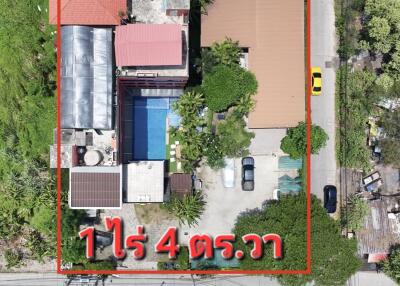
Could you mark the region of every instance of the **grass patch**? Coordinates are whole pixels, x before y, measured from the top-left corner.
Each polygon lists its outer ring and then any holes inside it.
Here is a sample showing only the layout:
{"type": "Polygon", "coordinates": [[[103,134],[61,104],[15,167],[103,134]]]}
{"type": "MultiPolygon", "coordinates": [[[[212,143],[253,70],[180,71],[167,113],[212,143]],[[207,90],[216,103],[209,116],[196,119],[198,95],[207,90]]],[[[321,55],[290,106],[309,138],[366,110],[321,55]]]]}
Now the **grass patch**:
{"type": "Polygon", "coordinates": [[[171,159],[170,150],[171,152],[171,144],[175,144],[173,143],[178,140],[177,139],[170,131],[169,134],[169,144],[166,145],[166,157],[169,163],[168,166],[168,171],[174,173],[172,172],[177,172],[177,161],[173,162],[169,159],[171,159]]]}

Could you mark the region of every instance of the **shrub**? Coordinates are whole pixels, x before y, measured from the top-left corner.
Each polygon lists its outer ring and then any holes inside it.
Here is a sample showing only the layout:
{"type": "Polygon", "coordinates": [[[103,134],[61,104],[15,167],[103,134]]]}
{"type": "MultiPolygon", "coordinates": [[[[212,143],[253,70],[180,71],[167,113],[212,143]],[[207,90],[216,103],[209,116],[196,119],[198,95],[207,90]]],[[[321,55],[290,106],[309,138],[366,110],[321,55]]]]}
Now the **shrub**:
{"type": "Polygon", "coordinates": [[[9,249],[5,251],[6,267],[8,269],[12,268],[13,267],[18,267],[21,265],[22,261],[22,253],[18,250],[13,250],[9,249]]]}
{"type": "Polygon", "coordinates": [[[220,65],[213,69],[213,71],[205,76],[202,87],[205,94],[206,105],[213,111],[217,112],[226,110],[242,97],[248,94],[255,94],[257,90],[257,82],[255,76],[250,72],[238,67],[228,67],[220,65]]]}
{"type": "Polygon", "coordinates": [[[371,114],[376,102],[380,100],[381,93],[374,83],[376,76],[370,71],[361,71],[351,72],[347,67],[343,67],[338,70],[336,91],[339,92],[337,96],[339,108],[338,113],[340,125],[338,142],[339,143],[337,155],[341,166],[349,168],[362,169],[366,170],[370,168],[370,152],[365,144],[367,137],[365,131],[367,128],[368,116],[371,114]]]}
{"type": "Polygon", "coordinates": [[[255,134],[246,130],[246,124],[243,118],[239,118],[235,116],[230,115],[222,122],[217,126],[217,136],[219,137],[220,145],[221,150],[224,155],[228,157],[239,157],[248,155],[248,148],[250,145],[252,138],[254,138],[255,134]]]}
{"type": "Polygon", "coordinates": [[[178,219],[181,224],[186,224],[190,227],[196,225],[205,208],[205,203],[204,196],[199,192],[194,193],[196,194],[190,195],[185,195],[182,200],[176,197],[171,198],[171,201],[163,204],[163,208],[164,208],[172,214],[178,219]]]}
{"type": "Polygon", "coordinates": [[[224,154],[221,144],[222,146],[220,139],[217,135],[211,134],[207,134],[206,143],[206,147],[204,150],[204,156],[206,156],[207,160],[207,164],[213,169],[218,169],[223,168],[225,164],[224,161],[224,154]]]}
{"type": "Polygon", "coordinates": [[[400,249],[394,249],[391,253],[388,259],[384,261],[383,265],[383,269],[384,273],[393,279],[396,283],[400,283],[400,249]]]}
{"type": "Polygon", "coordinates": [[[50,208],[46,205],[42,205],[37,208],[36,208],[33,216],[30,222],[31,226],[41,233],[48,236],[52,234],[56,231],[56,213],[55,209],[50,208]]]}
{"type": "MultiPolygon", "coordinates": [[[[306,133],[307,131],[307,126],[305,122],[300,122],[297,127],[289,128],[286,136],[282,139],[281,143],[281,147],[282,151],[288,154],[291,158],[295,159],[299,159],[306,155],[307,141],[306,133]]],[[[328,135],[326,133],[321,127],[312,124],[311,129],[311,154],[317,154],[319,150],[325,146],[328,139],[328,135]]]]}
{"type": "Polygon", "coordinates": [[[363,226],[365,216],[368,214],[369,210],[369,206],[366,200],[363,199],[353,194],[354,195],[350,195],[347,199],[347,215],[344,214],[341,216],[342,220],[342,225],[346,226],[350,229],[355,231],[360,230],[363,226]]]}
{"type": "Polygon", "coordinates": [[[396,168],[400,168],[400,143],[398,140],[394,139],[387,138],[380,141],[380,145],[382,150],[382,154],[383,160],[385,164],[394,166],[396,168]]]}

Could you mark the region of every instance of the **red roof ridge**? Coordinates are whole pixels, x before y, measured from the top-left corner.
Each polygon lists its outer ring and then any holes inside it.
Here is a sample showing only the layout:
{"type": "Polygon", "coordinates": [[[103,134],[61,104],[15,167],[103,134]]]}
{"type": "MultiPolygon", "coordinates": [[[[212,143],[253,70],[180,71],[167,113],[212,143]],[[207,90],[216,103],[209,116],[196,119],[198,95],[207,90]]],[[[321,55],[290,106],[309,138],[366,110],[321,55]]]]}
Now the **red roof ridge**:
{"type": "MultiPolygon", "coordinates": [[[[118,21],[119,20],[118,13],[117,16],[113,16],[110,12],[108,8],[104,6],[103,2],[101,1],[103,0],[94,0],[97,1],[99,3],[110,16],[118,21]]],[[[119,11],[118,9],[117,14],[119,11]]],[[[70,1],[72,0],[68,0],[70,1]]]]}
{"type": "MultiPolygon", "coordinates": [[[[48,22],[57,22],[57,17],[58,13],[57,8],[57,0],[49,0],[55,2],[56,5],[55,10],[56,10],[54,15],[56,15],[48,22]]],[[[73,0],[64,0],[64,5],[63,4],[62,6],[63,2],[62,0],[60,0],[61,4],[61,10],[62,10],[73,0]]]]}

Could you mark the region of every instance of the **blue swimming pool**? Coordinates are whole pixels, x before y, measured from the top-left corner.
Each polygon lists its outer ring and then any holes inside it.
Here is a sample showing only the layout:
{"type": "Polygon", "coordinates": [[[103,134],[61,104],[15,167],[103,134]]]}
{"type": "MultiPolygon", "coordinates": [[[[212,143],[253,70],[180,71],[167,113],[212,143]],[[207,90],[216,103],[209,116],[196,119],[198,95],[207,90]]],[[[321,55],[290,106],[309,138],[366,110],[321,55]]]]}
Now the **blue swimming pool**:
{"type": "Polygon", "coordinates": [[[133,126],[133,156],[134,160],[162,160],[166,159],[166,119],[170,109],[169,98],[154,98],[138,97],[134,99],[133,126]]]}

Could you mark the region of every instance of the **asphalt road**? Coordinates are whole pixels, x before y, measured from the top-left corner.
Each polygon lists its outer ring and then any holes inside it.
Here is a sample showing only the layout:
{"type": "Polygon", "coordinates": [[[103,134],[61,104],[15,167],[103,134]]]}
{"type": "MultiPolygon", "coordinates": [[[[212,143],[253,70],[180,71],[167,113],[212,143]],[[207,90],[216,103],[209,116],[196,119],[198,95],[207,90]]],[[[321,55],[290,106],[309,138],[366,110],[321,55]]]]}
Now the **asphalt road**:
{"type": "Polygon", "coordinates": [[[334,0],[313,0],[311,3],[311,66],[319,66],[322,70],[322,94],[319,96],[312,96],[311,103],[311,112],[312,123],[321,126],[327,133],[329,137],[326,147],[321,150],[318,155],[312,155],[311,160],[311,192],[323,200],[323,187],[328,184],[336,185],[336,177],[337,171],[335,149],[335,71],[334,62],[337,58],[336,51],[335,19],[334,10],[334,0]]]}
{"type": "MultiPolygon", "coordinates": [[[[213,277],[204,278],[200,278],[196,276],[184,275],[121,275],[118,277],[108,277],[104,283],[104,286],[121,286],[125,285],[134,286],[187,286],[202,285],[206,286],[210,285],[219,286],[245,286],[249,285],[260,286],[280,286],[276,279],[272,277],[257,276],[229,275],[221,275],[213,277]]],[[[66,278],[60,275],[53,273],[42,274],[30,273],[0,273],[0,285],[15,286],[28,286],[65,286],[66,278]]],[[[70,286],[83,284],[71,282],[70,286]]],[[[103,285],[100,281],[97,286],[103,285]]]]}

